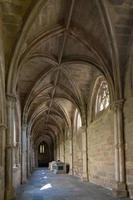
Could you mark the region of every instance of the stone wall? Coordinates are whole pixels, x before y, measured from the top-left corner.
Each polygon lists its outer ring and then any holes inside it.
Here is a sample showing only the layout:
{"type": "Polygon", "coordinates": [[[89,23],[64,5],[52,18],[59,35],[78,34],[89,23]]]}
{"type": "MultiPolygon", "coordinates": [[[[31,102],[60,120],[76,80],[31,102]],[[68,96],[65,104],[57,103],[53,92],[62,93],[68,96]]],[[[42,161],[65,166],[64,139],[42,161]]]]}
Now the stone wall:
{"type": "Polygon", "coordinates": [[[70,158],[71,160],[70,156],[71,158],[70,153],[70,146],[71,142],[70,144],[70,138],[68,138],[70,137],[66,138],[65,143],[65,162],[69,164],[71,163],[71,161],[70,158]]]}
{"type": "Polygon", "coordinates": [[[125,155],[126,159],[126,176],[127,184],[130,195],[130,197],[132,197],[133,199],[133,113],[130,111],[133,110],[133,97],[129,97],[126,101],[125,103],[124,110],[125,127],[125,135],[126,151],[125,155]]]}
{"type": "Polygon", "coordinates": [[[74,133],[73,138],[73,171],[75,176],[77,176],[82,177],[83,171],[83,164],[82,149],[82,134],[79,129],[78,131],[74,133]]]}
{"type": "Polygon", "coordinates": [[[112,111],[108,110],[103,113],[93,122],[89,125],[88,132],[88,168],[89,178],[90,182],[101,185],[105,187],[112,188],[112,186],[114,182],[114,171],[115,173],[114,166],[114,141],[113,122],[113,115],[112,111]]]}
{"type": "Polygon", "coordinates": [[[3,173],[4,175],[4,170],[1,166],[0,168],[0,199],[4,200],[2,199],[4,199],[4,178],[3,173]]]}

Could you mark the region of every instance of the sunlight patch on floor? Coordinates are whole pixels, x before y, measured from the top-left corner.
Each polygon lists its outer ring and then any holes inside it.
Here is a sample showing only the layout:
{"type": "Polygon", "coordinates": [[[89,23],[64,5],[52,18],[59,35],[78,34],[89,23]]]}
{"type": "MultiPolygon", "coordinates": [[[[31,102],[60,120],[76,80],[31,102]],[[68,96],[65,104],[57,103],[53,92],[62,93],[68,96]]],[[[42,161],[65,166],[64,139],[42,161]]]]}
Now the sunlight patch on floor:
{"type": "Polygon", "coordinates": [[[49,183],[45,185],[39,190],[46,190],[52,188],[52,185],[49,183]]]}

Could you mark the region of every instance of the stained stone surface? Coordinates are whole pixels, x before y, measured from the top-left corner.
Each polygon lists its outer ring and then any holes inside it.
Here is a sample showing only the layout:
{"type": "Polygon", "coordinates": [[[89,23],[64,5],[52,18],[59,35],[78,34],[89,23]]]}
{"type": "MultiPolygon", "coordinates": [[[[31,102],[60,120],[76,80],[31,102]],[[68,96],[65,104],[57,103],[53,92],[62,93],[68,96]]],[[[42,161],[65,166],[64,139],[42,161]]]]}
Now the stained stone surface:
{"type": "MultiPolygon", "coordinates": [[[[27,183],[19,188],[18,187],[17,194],[17,200],[117,200],[120,198],[116,198],[112,196],[111,191],[87,182],[82,182],[79,178],[67,175],[56,175],[52,173],[46,169],[42,168],[38,169],[36,169],[27,183]]],[[[122,200],[126,200],[128,199],[124,199],[122,200]]]]}

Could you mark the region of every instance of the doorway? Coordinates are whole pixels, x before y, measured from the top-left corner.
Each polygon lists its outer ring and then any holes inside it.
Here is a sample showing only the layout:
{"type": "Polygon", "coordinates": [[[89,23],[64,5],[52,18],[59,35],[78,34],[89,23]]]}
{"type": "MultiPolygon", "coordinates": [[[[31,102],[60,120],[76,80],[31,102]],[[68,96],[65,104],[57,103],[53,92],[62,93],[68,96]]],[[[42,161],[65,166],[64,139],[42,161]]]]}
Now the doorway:
{"type": "Polygon", "coordinates": [[[48,146],[45,142],[41,142],[38,148],[38,167],[48,167],[48,165],[50,161],[50,155],[48,146]]]}

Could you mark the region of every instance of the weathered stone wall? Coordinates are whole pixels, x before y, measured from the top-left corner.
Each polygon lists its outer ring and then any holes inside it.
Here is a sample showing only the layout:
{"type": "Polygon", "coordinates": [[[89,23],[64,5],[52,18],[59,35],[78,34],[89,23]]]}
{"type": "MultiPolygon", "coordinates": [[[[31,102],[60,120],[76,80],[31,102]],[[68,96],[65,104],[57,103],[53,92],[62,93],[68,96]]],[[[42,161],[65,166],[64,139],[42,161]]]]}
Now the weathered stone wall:
{"type": "Polygon", "coordinates": [[[114,141],[113,122],[113,115],[112,111],[108,110],[109,111],[106,111],[93,122],[89,125],[88,132],[88,164],[89,178],[90,182],[92,182],[101,185],[105,187],[112,188],[112,184],[114,183],[114,171],[115,173],[114,166],[114,141]]]}
{"type": "Polygon", "coordinates": [[[83,171],[83,164],[82,149],[82,134],[79,129],[78,131],[74,133],[73,138],[73,171],[75,176],[77,176],[82,177],[83,171]]]}
{"type": "Polygon", "coordinates": [[[66,138],[65,143],[65,162],[69,164],[71,163],[71,161],[70,158],[71,160],[70,156],[71,158],[70,153],[70,147],[71,141],[70,143],[70,138],[68,138],[70,137],[66,138]]]}
{"type": "Polygon", "coordinates": [[[126,176],[127,184],[130,195],[130,197],[132,197],[133,199],[133,113],[130,111],[133,110],[133,97],[131,97],[127,99],[125,103],[124,110],[125,127],[125,137],[126,149],[125,153],[126,165],[126,176]]]}
{"type": "Polygon", "coordinates": [[[2,199],[4,199],[4,176],[3,178],[4,171],[3,167],[0,167],[0,199],[4,200],[2,199]]]}

